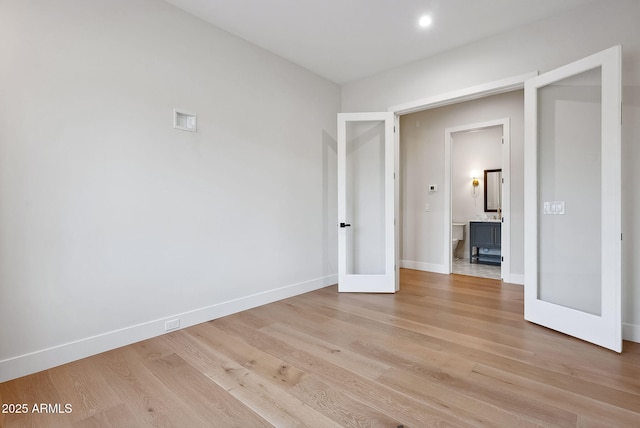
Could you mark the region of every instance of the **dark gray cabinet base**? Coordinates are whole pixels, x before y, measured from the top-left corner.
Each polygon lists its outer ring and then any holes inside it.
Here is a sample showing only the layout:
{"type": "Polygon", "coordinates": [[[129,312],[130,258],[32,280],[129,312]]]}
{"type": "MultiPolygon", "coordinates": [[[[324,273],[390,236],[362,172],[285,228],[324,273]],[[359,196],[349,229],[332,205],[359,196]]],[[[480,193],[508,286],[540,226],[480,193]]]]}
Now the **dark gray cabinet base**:
{"type": "Polygon", "coordinates": [[[479,263],[495,265],[500,265],[502,260],[501,251],[501,222],[479,222],[471,221],[469,229],[469,241],[470,263],[479,263]]]}

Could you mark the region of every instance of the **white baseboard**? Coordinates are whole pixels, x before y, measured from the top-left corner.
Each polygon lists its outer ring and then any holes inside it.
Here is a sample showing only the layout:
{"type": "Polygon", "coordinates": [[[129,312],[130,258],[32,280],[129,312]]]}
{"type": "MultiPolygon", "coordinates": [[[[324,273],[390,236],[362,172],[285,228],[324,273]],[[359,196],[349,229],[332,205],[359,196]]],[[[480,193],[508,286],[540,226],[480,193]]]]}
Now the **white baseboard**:
{"type": "Polygon", "coordinates": [[[400,263],[402,268],[414,269],[417,270],[445,274],[450,274],[449,270],[447,266],[443,264],[436,264],[405,260],[401,260],[400,263]]]}
{"type": "Polygon", "coordinates": [[[524,275],[522,274],[515,274],[511,273],[508,278],[508,280],[505,279],[504,282],[508,282],[508,283],[520,285],[524,285],[524,275]]]}
{"type": "Polygon", "coordinates": [[[622,332],[622,336],[624,340],[640,343],[640,325],[629,324],[627,323],[623,323],[622,332]]]}
{"type": "MultiPolygon", "coordinates": [[[[428,263],[406,260],[401,260],[399,265],[403,268],[413,269],[422,271],[438,273],[445,274],[449,274],[450,272],[446,265],[442,264],[436,264],[428,263]]],[[[524,285],[524,274],[511,274],[505,279],[505,283],[506,282],[519,285],[524,285]]]]}
{"type": "Polygon", "coordinates": [[[172,315],[166,317],[79,340],[0,361],[0,383],[64,364],[123,346],[165,334],[165,321],[179,319],[180,328],[184,328],[259,306],[318,289],[337,283],[337,274],[324,277],[263,292],[241,298],[219,303],[191,311],[172,315]]]}

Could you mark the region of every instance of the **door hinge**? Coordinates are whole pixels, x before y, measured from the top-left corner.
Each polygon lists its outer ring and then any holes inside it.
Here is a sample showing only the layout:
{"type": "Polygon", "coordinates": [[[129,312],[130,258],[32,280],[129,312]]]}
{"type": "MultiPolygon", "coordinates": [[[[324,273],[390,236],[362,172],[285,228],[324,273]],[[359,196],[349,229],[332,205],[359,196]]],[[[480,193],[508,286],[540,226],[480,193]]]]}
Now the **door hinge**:
{"type": "Polygon", "coordinates": [[[396,131],[396,127],[394,124],[393,130],[394,134],[396,131]]]}
{"type": "Polygon", "coordinates": [[[505,257],[501,256],[501,261],[504,262],[504,258],[505,257]]]}
{"type": "Polygon", "coordinates": [[[504,139],[504,135],[502,138],[502,143],[503,145],[505,140],[504,139]]]}

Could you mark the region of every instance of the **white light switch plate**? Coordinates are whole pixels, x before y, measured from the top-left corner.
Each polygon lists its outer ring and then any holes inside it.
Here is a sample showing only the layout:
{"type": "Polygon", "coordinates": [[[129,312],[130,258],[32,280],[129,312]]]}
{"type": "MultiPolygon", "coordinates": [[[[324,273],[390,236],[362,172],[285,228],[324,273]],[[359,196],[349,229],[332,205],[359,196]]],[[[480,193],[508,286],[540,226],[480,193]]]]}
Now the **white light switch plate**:
{"type": "Polygon", "coordinates": [[[550,215],[565,215],[565,201],[553,201],[551,202],[543,202],[543,214],[550,215]]]}

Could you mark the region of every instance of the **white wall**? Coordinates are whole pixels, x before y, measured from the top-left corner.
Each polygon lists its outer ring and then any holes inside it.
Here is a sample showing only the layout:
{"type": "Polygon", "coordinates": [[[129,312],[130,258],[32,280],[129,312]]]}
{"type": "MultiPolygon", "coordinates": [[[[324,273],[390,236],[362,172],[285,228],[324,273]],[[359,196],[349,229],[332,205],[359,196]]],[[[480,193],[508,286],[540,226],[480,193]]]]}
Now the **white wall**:
{"type": "MultiPolygon", "coordinates": [[[[362,80],[342,85],[342,111],[381,111],[389,107],[440,94],[537,70],[543,72],[618,44],[623,45],[623,158],[622,171],[623,191],[623,272],[624,338],[640,341],[640,265],[633,257],[640,246],[640,228],[635,220],[640,217],[640,196],[634,183],[640,182],[640,145],[636,143],[640,137],[640,27],[637,23],[640,12],[640,2],[633,0],[605,1],[594,3],[521,28],[449,51],[439,55],[362,80]]],[[[522,171],[513,169],[512,196],[523,191],[522,171]]],[[[512,237],[522,233],[523,223],[512,216],[512,237]]],[[[443,167],[433,172],[439,178],[443,167]]],[[[434,152],[432,156],[443,156],[434,152]]]]}
{"type": "Polygon", "coordinates": [[[165,332],[164,321],[179,315],[183,326],[334,283],[337,279],[335,136],[336,115],[340,107],[340,87],[158,0],[83,0],[33,1],[11,0],[0,3],[0,381],[165,332]],[[175,106],[198,113],[198,134],[172,130],[172,110],[175,106]]]}
{"type": "MultiPolygon", "coordinates": [[[[523,177],[521,173],[524,167],[523,149],[524,141],[523,90],[502,94],[401,116],[400,128],[401,178],[401,209],[402,221],[401,258],[403,266],[443,272],[448,270],[443,258],[445,245],[443,235],[445,202],[444,185],[444,167],[445,129],[467,125],[509,118],[511,131],[511,157],[512,185],[517,189],[523,189],[523,177]],[[434,193],[428,192],[428,184],[437,184],[439,191],[434,193]],[[425,204],[429,204],[430,212],[425,211],[425,204]]],[[[524,263],[524,235],[523,220],[524,200],[522,191],[511,191],[511,245],[510,250],[511,272],[517,278],[522,275],[524,263]]],[[[467,221],[474,217],[476,209],[483,213],[482,192],[478,197],[476,207],[468,193],[452,192],[452,206],[456,205],[454,200],[458,195],[471,204],[470,212],[463,215],[471,217],[453,219],[467,221]]],[[[460,172],[467,177],[459,177],[470,187],[470,170],[460,172]]],[[[501,149],[498,145],[495,164],[497,169],[501,163],[501,149]]],[[[481,170],[490,168],[482,166],[488,161],[481,160],[475,168],[481,170]]],[[[454,149],[459,139],[454,137],[454,149]]],[[[460,169],[453,166],[454,173],[460,169]]],[[[456,185],[453,179],[452,187],[456,185]]]]}

